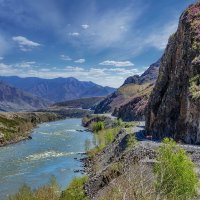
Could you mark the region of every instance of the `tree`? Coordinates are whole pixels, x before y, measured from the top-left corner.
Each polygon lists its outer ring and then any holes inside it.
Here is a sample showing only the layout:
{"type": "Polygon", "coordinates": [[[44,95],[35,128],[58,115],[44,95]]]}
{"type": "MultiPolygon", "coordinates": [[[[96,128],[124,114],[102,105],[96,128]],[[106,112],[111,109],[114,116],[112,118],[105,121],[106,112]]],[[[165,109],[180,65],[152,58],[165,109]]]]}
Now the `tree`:
{"type": "Polygon", "coordinates": [[[158,199],[183,200],[193,199],[196,194],[198,185],[198,180],[197,175],[195,171],[195,165],[187,155],[184,149],[179,146],[171,139],[164,139],[163,144],[159,147],[158,151],[157,162],[154,167],[154,170],[156,182],[155,183],[158,199]]]}

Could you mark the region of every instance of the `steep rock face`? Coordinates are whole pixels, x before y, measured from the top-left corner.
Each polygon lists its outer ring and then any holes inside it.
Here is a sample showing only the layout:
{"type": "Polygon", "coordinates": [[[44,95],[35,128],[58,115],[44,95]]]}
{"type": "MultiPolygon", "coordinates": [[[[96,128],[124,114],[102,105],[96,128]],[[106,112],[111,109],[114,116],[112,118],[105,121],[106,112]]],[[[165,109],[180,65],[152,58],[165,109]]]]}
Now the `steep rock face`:
{"type": "Polygon", "coordinates": [[[156,138],[172,137],[178,140],[183,140],[188,143],[200,144],[200,2],[192,5],[181,15],[177,32],[170,37],[167,47],[161,61],[161,65],[159,73],[159,76],[153,91],[149,100],[148,109],[146,119],[146,130],[156,138]]]}
{"type": "Polygon", "coordinates": [[[22,91],[16,88],[10,86],[2,82],[0,82],[0,110],[3,111],[12,111],[31,110],[35,110],[40,108],[44,108],[48,106],[49,104],[50,103],[40,98],[34,96],[28,93],[22,91]]]}
{"type": "Polygon", "coordinates": [[[147,87],[136,95],[129,102],[122,105],[117,109],[117,107],[113,113],[114,116],[116,116],[124,121],[136,121],[145,120],[145,112],[148,102],[149,97],[154,86],[154,83],[147,85],[147,87]]]}

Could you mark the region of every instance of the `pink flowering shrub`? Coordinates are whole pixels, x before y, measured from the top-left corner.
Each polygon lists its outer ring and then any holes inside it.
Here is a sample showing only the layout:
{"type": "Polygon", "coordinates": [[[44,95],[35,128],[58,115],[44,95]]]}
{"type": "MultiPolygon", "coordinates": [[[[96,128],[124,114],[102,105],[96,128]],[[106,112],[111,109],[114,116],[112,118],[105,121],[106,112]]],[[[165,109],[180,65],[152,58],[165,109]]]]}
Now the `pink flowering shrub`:
{"type": "Polygon", "coordinates": [[[197,3],[191,6],[188,10],[187,19],[190,24],[191,24],[192,31],[194,35],[194,39],[193,46],[195,49],[200,48],[200,2],[198,3],[197,3]]]}

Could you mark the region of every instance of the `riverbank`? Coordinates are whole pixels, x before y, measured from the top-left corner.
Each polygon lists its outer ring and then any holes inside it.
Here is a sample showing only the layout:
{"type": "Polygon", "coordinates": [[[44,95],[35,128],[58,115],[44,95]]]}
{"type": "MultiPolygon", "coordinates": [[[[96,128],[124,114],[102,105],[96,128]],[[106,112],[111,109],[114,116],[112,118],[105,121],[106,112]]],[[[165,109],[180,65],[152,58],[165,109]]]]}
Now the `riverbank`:
{"type": "MultiPolygon", "coordinates": [[[[40,188],[40,192],[47,185],[52,176],[56,177],[57,182],[60,187],[59,189],[64,191],[71,181],[76,177],[82,176],[83,165],[80,159],[86,156],[83,153],[85,152],[86,142],[92,149],[93,145],[93,134],[85,129],[81,124],[81,119],[73,118],[69,118],[63,120],[55,121],[39,124],[38,127],[34,128],[32,132],[32,140],[20,142],[19,143],[0,148],[0,200],[4,200],[8,199],[8,195],[14,194],[25,184],[33,190],[33,191],[40,188]]],[[[40,198],[43,200],[46,198],[40,198]]],[[[26,198],[31,200],[31,198],[26,198]]]]}
{"type": "MultiPolygon", "coordinates": [[[[109,200],[111,196],[114,199],[123,199],[132,200],[135,194],[135,199],[142,199],[142,197],[148,197],[148,199],[154,199],[155,192],[154,178],[155,180],[154,172],[154,168],[157,158],[158,149],[163,143],[154,142],[150,140],[136,141],[135,138],[138,133],[144,130],[144,127],[139,123],[130,129],[122,128],[110,143],[101,149],[100,145],[91,151],[88,151],[88,157],[83,159],[86,174],[88,175],[88,181],[86,182],[84,187],[89,199],[100,200],[109,200]]],[[[189,145],[177,145],[184,149],[194,163],[199,178],[200,176],[200,147],[189,145]]],[[[89,127],[100,118],[91,120],[92,123],[88,123],[89,127]]]]}
{"type": "Polygon", "coordinates": [[[39,124],[44,122],[48,122],[57,120],[64,119],[64,116],[60,114],[51,112],[17,112],[11,113],[5,112],[1,112],[0,115],[0,147],[16,143],[23,140],[30,139],[31,139],[31,133],[32,129],[36,127],[39,124]]]}
{"type": "Polygon", "coordinates": [[[31,135],[32,130],[39,124],[45,122],[49,122],[63,119],[68,118],[80,118],[85,116],[92,113],[90,112],[92,111],[81,109],[76,109],[56,108],[50,108],[52,109],[41,110],[37,112],[0,112],[0,147],[15,143],[32,138],[31,135]]]}

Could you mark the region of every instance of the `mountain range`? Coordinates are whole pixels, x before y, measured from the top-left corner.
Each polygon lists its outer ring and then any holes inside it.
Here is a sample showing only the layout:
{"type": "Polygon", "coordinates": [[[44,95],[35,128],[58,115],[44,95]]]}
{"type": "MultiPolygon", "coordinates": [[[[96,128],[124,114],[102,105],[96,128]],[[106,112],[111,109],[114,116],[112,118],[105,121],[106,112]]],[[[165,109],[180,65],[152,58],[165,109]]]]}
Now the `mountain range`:
{"type": "Polygon", "coordinates": [[[80,81],[72,77],[68,78],[45,79],[34,77],[22,78],[15,76],[0,76],[0,82],[1,80],[0,89],[1,94],[0,105],[1,105],[0,109],[6,111],[29,110],[37,109],[39,108],[43,108],[48,105],[57,102],[61,102],[74,99],[94,97],[99,96],[106,96],[115,91],[115,88],[108,87],[104,87],[96,84],[92,82],[80,81]]]}

